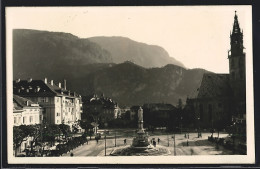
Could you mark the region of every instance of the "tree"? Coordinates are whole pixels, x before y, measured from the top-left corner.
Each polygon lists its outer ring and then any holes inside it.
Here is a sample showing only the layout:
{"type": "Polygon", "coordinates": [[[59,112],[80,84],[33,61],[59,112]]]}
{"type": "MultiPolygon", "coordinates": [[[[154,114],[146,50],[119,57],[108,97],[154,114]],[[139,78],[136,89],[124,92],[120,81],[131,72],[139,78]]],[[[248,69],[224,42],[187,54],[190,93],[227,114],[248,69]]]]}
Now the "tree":
{"type": "Polygon", "coordinates": [[[66,141],[70,133],[70,126],[66,125],[63,123],[58,126],[60,130],[61,132],[62,130],[63,136],[65,136],[66,141]]]}
{"type": "Polygon", "coordinates": [[[30,135],[30,130],[28,130],[28,126],[24,125],[20,125],[22,126],[14,126],[13,129],[13,147],[15,151],[15,156],[17,156],[17,149],[21,146],[22,142],[27,140],[29,135],[30,135]]]}

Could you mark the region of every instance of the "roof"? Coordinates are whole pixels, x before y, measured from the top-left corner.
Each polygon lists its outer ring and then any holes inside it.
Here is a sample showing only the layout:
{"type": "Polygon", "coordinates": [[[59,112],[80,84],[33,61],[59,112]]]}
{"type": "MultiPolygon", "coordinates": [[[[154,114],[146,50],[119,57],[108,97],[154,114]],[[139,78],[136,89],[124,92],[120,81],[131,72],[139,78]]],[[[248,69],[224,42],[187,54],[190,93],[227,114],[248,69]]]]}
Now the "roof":
{"type": "Polygon", "coordinates": [[[194,92],[192,98],[203,98],[222,97],[230,97],[232,94],[232,90],[229,83],[229,75],[227,74],[219,74],[209,73],[205,73],[203,76],[200,87],[194,92]]]}
{"type": "Polygon", "coordinates": [[[35,103],[28,99],[15,95],[13,95],[13,99],[14,107],[15,110],[21,110],[25,107],[40,107],[39,105],[35,103]]]}
{"type": "Polygon", "coordinates": [[[161,110],[175,110],[176,108],[176,107],[170,104],[164,103],[152,103],[148,104],[144,104],[143,108],[145,109],[149,109],[154,111],[161,110]]]}
{"type": "Polygon", "coordinates": [[[53,83],[52,85],[50,82],[46,83],[42,80],[20,80],[18,81],[13,81],[13,89],[14,94],[21,96],[37,97],[51,97],[58,96],[77,97],[81,97],[80,95],[74,92],[70,92],[70,91],[65,89],[61,87],[59,87],[55,84],[53,83]]]}

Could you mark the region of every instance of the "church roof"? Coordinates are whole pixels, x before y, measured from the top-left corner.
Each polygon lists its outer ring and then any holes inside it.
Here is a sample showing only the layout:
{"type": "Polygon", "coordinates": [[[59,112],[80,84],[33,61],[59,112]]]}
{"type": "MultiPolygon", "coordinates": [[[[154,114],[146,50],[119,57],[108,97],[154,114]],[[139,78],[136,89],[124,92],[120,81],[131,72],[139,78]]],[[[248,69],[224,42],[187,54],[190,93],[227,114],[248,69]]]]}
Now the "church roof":
{"type": "Polygon", "coordinates": [[[193,98],[210,98],[225,97],[229,97],[232,95],[232,91],[229,82],[229,75],[227,74],[219,74],[209,73],[205,73],[203,76],[200,87],[194,92],[193,98]]]}

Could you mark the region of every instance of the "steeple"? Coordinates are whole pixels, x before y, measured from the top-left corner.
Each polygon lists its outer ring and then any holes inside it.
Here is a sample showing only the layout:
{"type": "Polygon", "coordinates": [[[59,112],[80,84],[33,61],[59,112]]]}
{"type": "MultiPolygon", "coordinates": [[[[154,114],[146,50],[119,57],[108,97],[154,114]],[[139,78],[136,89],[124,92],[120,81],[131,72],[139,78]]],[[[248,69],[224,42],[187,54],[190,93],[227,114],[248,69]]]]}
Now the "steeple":
{"type": "Polygon", "coordinates": [[[245,95],[244,89],[245,85],[245,54],[243,51],[244,48],[243,43],[243,33],[240,28],[238,20],[237,12],[235,10],[235,13],[233,27],[232,33],[230,35],[230,44],[231,48],[229,54],[228,52],[229,65],[230,83],[233,90],[235,96],[238,97],[244,97],[245,95]]]}
{"type": "Polygon", "coordinates": [[[232,34],[237,33],[241,33],[239,25],[238,18],[236,14],[236,10],[235,12],[234,21],[232,34]]]}
{"type": "Polygon", "coordinates": [[[235,12],[234,21],[232,33],[230,36],[231,40],[230,42],[231,48],[231,56],[229,57],[239,56],[237,55],[242,55],[243,53],[243,33],[241,32],[238,20],[238,16],[237,15],[235,10],[235,12]]]}

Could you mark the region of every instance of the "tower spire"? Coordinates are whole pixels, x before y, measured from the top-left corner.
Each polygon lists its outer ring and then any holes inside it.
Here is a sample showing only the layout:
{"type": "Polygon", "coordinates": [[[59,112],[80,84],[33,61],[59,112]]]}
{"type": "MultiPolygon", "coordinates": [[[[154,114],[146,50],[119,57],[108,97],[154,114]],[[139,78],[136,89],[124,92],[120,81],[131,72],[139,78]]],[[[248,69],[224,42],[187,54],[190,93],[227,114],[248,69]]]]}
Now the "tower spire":
{"type": "Polygon", "coordinates": [[[237,15],[236,12],[238,11],[235,11],[234,22],[233,26],[233,30],[232,33],[241,33],[240,30],[240,28],[237,15]]]}

